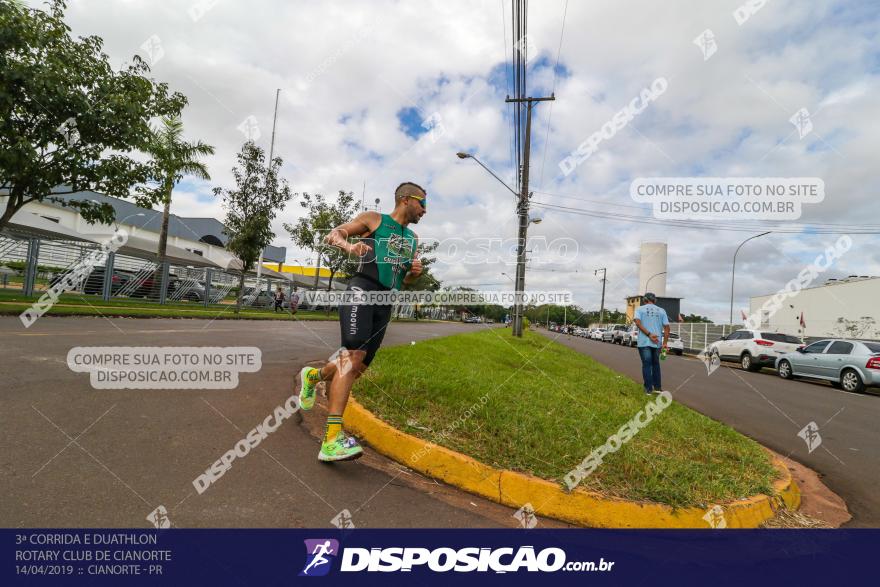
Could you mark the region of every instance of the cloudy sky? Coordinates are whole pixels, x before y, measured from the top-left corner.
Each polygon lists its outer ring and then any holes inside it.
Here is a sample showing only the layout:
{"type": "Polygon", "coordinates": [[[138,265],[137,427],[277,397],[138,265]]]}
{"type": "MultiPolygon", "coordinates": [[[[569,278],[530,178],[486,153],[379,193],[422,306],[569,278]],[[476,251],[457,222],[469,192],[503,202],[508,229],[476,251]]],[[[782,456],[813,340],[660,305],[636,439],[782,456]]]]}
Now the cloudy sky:
{"type": "MultiPolygon", "coordinates": [[[[668,241],[668,295],[684,297],[682,309],[723,321],[728,311],[732,252],[742,240],[763,230],[760,222],[715,221],[712,228],[697,229],[631,220],[652,218],[650,205],[633,202],[628,186],[636,177],[819,177],[826,183],[823,203],[806,205],[799,222],[844,231],[867,225],[880,226],[876,155],[880,146],[880,10],[874,1],[770,0],[740,24],[734,14],[741,0],[651,2],[541,0],[531,2],[529,17],[529,94],[540,96],[555,90],[556,102],[537,105],[533,122],[531,182],[535,202],[591,211],[592,216],[534,206],[543,223],[531,227],[530,237],[574,239],[578,253],[555,260],[535,245],[528,288],[573,290],[578,305],[598,309],[601,285],[593,270],[608,267],[607,306],[624,308],[623,297],[638,290],[638,252],[641,241],[668,241]],[[666,91],[566,177],[558,163],[661,76],[669,83],[666,91]],[[790,119],[803,107],[813,128],[802,137],[790,119]],[[704,44],[693,42],[708,29],[704,44]]],[[[76,35],[100,35],[113,64],[119,67],[137,53],[153,63],[153,75],[190,98],[183,117],[187,136],[215,145],[210,182],[185,181],[175,193],[172,211],[180,216],[223,216],[209,189],[230,184],[235,155],[249,132],[268,149],[276,88],[281,88],[275,153],[284,158],[284,173],[297,193],[351,191],[390,210],[394,186],[405,180],[421,183],[429,193],[429,213],[416,228],[423,238],[513,238],[516,234],[514,197],[473,162],[456,159],[456,151],[471,151],[509,183],[514,183],[509,107],[505,103],[511,49],[510,0],[410,2],[391,1],[189,0],[71,0],[67,20],[76,35]]],[[[748,296],[775,292],[839,236],[808,229],[799,234],[772,234],[747,244],[738,256],[736,308],[748,308],[748,296]]],[[[508,288],[511,256],[478,265],[441,258],[436,271],[446,285],[483,285],[487,289],[508,288]]],[[[880,236],[853,233],[854,247],[826,275],[880,275],[880,236]]],[[[280,224],[301,216],[302,208],[294,200],[276,221],[277,244],[288,246],[288,263],[305,262],[308,254],[293,247],[280,224]]]]}

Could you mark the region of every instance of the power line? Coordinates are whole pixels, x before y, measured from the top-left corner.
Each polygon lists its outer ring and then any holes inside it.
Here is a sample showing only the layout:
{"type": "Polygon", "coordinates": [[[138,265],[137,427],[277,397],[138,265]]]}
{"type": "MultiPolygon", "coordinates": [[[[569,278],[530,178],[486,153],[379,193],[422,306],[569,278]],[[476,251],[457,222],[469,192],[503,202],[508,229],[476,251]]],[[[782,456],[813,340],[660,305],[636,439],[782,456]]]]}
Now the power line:
{"type": "MultiPolygon", "coordinates": [[[[506,32],[507,32],[506,23],[504,0],[500,0],[504,46],[504,65],[506,80],[506,88],[508,95],[512,93],[512,55],[511,58],[511,66],[508,68],[508,48],[506,32]]],[[[508,102],[507,107],[507,118],[508,128],[510,135],[510,165],[514,166],[514,147],[513,143],[514,139],[513,118],[512,107],[508,102]]]]}
{"type": "Polygon", "coordinates": [[[640,210],[647,210],[649,206],[648,204],[641,205],[637,204],[625,204],[615,203],[611,201],[586,198],[582,197],[563,194],[548,192],[537,190],[533,190],[533,193],[547,195],[565,199],[569,199],[598,204],[605,206],[612,206],[637,209],[640,210]]]}
{"type": "Polygon", "coordinates": [[[839,228],[802,224],[797,228],[789,226],[771,225],[732,225],[698,221],[657,219],[649,216],[635,216],[613,213],[608,213],[541,202],[533,201],[533,205],[544,208],[573,214],[618,221],[667,226],[690,229],[703,230],[745,232],[770,229],[774,233],[797,234],[807,232],[814,234],[880,234],[880,229],[869,226],[862,227],[855,225],[843,225],[839,228]]]}
{"type": "MultiPolygon", "coordinates": [[[[537,190],[533,190],[533,193],[547,195],[559,198],[574,200],[597,204],[603,206],[609,206],[629,208],[646,211],[650,210],[650,204],[624,204],[606,200],[594,199],[571,195],[537,190]]],[[[880,229],[880,224],[861,224],[855,225],[852,223],[831,223],[817,222],[810,225],[813,226],[848,228],[853,227],[862,229],[869,228],[875,228],[880,229]]],[[[739,221],[732,221],[738,225],[755,227],[759,229],[763,229],[765,225],[761,223],[763,221],[739,221]]]]}
{"type": "MultiPolygon", "coordinates": [[[[567,13],[568,0],[565,0],[559,43],[556,61],[553,72],[552,94],[555,94],[558,66],[561,53],[567,13]]],[[[547,150],[549,142],[550,131],[552,118],[553,105],[551,102],[548,114],[547,123],[547,130],[545,138],[544,150],[542,158],[540,186],[543,187],[543,181],[547,150]]]]}

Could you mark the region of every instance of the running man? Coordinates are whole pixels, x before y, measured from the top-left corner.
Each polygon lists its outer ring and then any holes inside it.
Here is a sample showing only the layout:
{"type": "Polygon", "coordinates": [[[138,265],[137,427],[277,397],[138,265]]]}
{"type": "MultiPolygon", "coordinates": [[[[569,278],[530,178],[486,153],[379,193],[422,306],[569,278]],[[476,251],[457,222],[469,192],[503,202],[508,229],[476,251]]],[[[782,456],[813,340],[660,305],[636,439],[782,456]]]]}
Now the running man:
{"type": "MultiPolygon", "coordinates": [[[[353,220],[337,227],[325,238],[325,242],[359,258],[359,262],[347,289],[358,294],[362,292],[395,290],[414,281],[422,272],[422,263],[416,255],[418,236],[407,226],[417,223],[426,212],[426,191],[415,183],[404,182],[395,189],[395,206],[390,215],[373,211],[362,212],[353,220]]],[[[339,461],[359,458],[363,451],[357,440],[344,432],[342,416],[353,384],[369,366],[380,346],[392,313],[392,305],[339,305],[341,333],[341,348],[322,369],[307,367],[300,372],[300,404],[303,410],[311,410],[315,401],[315,385],[321,381],[329,382],[327,424],[318,457],[320,461],[339,461]]]]}

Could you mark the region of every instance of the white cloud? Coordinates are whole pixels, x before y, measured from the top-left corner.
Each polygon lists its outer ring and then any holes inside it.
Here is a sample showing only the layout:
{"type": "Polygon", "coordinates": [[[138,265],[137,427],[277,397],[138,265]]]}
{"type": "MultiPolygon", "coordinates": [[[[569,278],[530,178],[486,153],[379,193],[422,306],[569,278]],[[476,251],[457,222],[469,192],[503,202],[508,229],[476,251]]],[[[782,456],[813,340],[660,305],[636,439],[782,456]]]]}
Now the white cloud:
{"type": "MultiPolygon", "coordinates": [[[[409,179],[429,190],[429,213],[417,228],[422,237],[516,236],[513,196],[472,162],[455,159],[454,152],[472,148],[506,180],[513,177],[505,88],[491,85],[490,77],[510,52],[509,9],[493,1],[378,2],[218,1],[195,23],[187,13],[194,2],[82,0],[70,4],[67,19],[76,34],[100,34],[114,65],[127,61],[152,34],[161,38],[164,55],[152,72],[191,100],[183,116],[187,135],[215,145],[217,154],[208,160],[213,180],[197,192],[208,195],[210,185],[231,185],[230,171],[244,136],[236,128],[250,115],[258,121],[261,145],[268,148],[276,87],[282,88],[275,152],[286,160],[284,171],[295,191],[360,191],[365,180],[367,202],[379,196],[388,210],[394,186],[409,179]],[[415,142],[402,130],[396,113],[414,107],[422,119],[438,112],[446,132],[436,140],[415,142]]],[[[603,201],[606,205],[537,194],[535,200],[605,212],[640,214],[629,198],[628,187],[633,177],[671,175],[818,176],[826,180],[826,202],[806,208],[803,221],[849,225],[870,223],[880,209],[876,196],[880,103],[876,100],[878,49],[870,42],[879,21],[858,3],[773,1],[739,27],[731,14],[739,3],[679,2],[675,6],[646,1],[622,3],[569,2],[561,60],[570,77],[556,80],[556,103],[536,106],[533,122],[532,189],[603,201]],[[556,164],[658,76],[669,79],[669,90],[566,179],[556,164]],[[800,140],[788,120],[802,106],[812,112],[815,132],[800,140]],[[719,51],[707,62],[691,40],[708,27],[714,31],[719,51]],[[545,157],[546,124],[552,108],[552,127],[545,157]]],[[[637,289],[637,252],[641,240],[669,241],[668,293],[685,297],[682,309],[722,320],[727,314],[731,257],[736,246],[751,233],[689,230],[544,211],[544,223],[531,227],[531,235],[574,237],[580,244],[580,255],[567,271],[536,271],[528,274],[529,287],[572,288],[581,306],[598,308],[601,285],[592,270],[608,266],[607,306],[623,308],[623,297],[637,289]]],[[[820,250],[835,237],[819,235],[772,235],[745,246],[737,261],[737,306],[747,306],[747,297],[773,291],[798,272],[801,253],[820,250]]],[[[532,62],[556,62],[563,3],[547,1],[530,5],[529,32],[540,53],[532,62]]],[[[438,271],[448,283],[505,283],[504,266],[443,266],[438,271]]],[[[845,270],[859,274],[878,273],[877,236],[857,236],[845,270]]],[[[218,202],[201,202],[196,192],[177,191],[173,211],[180,215],[223,217],[218,202]]],[[[302,208],[293,201],[276,222],[277,244],[292,246],[280,225],[301,215],[302,208]]],[[[551,71],[546,67],[531,76],[530,87],[553,85],[551,71]]],[[[291,247],[289,259],[306,257],[291,247]]]]}

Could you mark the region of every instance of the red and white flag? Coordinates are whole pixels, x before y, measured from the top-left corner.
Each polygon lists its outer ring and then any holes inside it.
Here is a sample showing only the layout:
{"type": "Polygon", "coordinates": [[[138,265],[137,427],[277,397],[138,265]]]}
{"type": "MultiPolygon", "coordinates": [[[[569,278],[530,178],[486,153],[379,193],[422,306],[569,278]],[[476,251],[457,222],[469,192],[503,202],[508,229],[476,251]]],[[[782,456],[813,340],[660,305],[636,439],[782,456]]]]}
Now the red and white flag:
{"type": "Polygon", "coordinates": [[[749,320],[748,319],[748,317],[744,310],[741,309],[741,316],[743,321],[749,320]]]}
{"type": "Polygon", "coordinates": [[[805,329],[806,327],[804,316],[804,314],[805,313],[801,312],[800,319],[800,324],[801,328],[805,329]]]}

